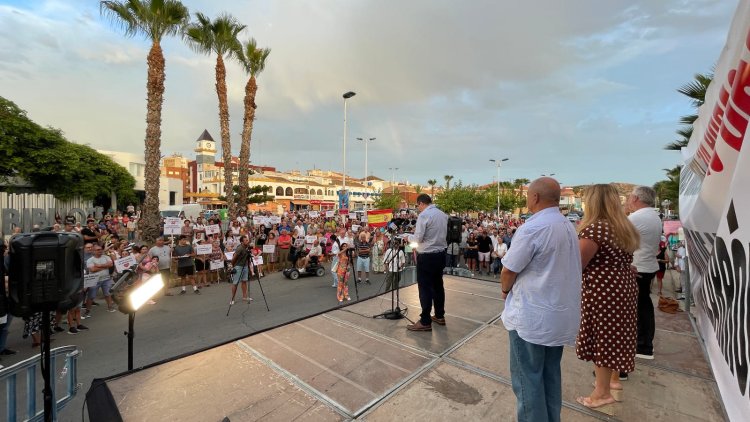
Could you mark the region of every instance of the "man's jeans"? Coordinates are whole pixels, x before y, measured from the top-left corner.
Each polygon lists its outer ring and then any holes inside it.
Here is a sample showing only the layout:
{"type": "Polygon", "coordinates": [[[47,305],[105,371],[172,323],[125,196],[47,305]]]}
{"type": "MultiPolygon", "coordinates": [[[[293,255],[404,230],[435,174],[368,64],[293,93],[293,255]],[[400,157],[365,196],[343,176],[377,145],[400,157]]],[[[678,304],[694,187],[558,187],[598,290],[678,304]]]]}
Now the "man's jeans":
{"type": "Polygon", "coordinates": [[[555,422],[560,422],[562,401],[561,386],[561,362],[563,347],[551,347],[532,344],[520,338],[515,330],[510,330],[509,337],[510,367],[511,371],[512,387],[517,399],[517,421],[522,422],[538,422],[542,421],[555,422]]]}

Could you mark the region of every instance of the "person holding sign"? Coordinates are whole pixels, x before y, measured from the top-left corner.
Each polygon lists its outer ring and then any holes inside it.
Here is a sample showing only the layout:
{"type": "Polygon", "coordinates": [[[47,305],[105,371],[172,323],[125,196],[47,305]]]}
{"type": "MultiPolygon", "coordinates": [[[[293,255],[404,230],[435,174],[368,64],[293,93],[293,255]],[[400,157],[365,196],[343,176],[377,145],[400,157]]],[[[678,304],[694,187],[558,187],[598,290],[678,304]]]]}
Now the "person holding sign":
{"type": "Polygon", "coordinates": [[[106,302],[108,306],[108,312],[115,312],[116,310],[110,294],[110,290],[112,286],[112,279],[108,270],[114,266],[112,259],[107,256],[103,255],[103,249],[99,244],[94,244],[93,249],[94,255],[85,262],[90,274],[94,274],[99,277],[96,286],[88,289],[86,301],[86,315],[90,314],[91,308],[99,288],[101,288],[106,302]]]}
{"type": "Polygon", "coordinates": [[[174,256],[173,258],[177,260],[177,274],[181,281],[182,286],[180,294],[182,295],[186,293],[186,281],[189,281],[192,285],[195,294],[200,294],[195,282],[194,273],[194,261],[195,253],[186,236],[180,236],[179,243],[174,249],[174,256]]]}
{"type": "Polygon", "coordinates": [[[209,267],[208,254],[205,254],[205,248],[199,248],[202,246],[210,246],[211,236],[209,235],[207,240],[196,240],[197,248],[194,264],[195,262],[196,283],[199,288],[208,287],[207,276],[207,272],[209,267]]]}
{"type": "Polygon", "coordinates": [[[241,283],[243,301],[248,301],[248,275],[251,270],[249,261],[250,257],[250,245],[249,238],[244,235],[240,237],[240,244],[234,252],[231,262],[233,268],[231,280],[232,284],[232,293],[230,301],[230,305],[234,304],[233,298],[235,297],[237,289],[237,285],[241,283]]]}
{"type": "Polygon", "coordinates": [[[276,254],[277,238],[274,232],[269,232],[267,241],[263,246],[264,257],[264,261],[268,264],[269,271],[275,271],[276,254]]]}

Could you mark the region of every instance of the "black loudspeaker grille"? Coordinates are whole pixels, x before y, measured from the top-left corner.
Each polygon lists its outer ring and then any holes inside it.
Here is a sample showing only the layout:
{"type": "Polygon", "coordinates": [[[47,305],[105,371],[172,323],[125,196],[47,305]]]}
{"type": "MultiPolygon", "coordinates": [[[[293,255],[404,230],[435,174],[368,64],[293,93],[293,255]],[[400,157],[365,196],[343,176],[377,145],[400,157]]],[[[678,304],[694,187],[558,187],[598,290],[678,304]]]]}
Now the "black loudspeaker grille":
{"type": "Polygon", "coordinates": [[[448,243],[460,243],[461,239],[462,225],[462,219],[458,217],[449,217],[448,222],[447,239],[446,239],[448,243]]]}

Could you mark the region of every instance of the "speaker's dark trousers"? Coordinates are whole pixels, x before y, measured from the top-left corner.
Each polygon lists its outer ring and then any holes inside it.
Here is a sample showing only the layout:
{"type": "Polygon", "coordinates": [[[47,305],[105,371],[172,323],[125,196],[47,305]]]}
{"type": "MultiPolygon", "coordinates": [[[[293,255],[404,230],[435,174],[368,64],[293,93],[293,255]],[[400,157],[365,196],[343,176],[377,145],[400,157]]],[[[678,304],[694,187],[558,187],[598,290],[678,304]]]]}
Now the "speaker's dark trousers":
{"type": "Polygon", "coordinates": [[[422,310],[420,317],[420,321],[422,325],[431,325],[431,310],[434,304],[434,313],[437,318],[444,318],[445,312],[445,294],[443,282],[443,271],[446,261],[446,255],[444,251],[443,252],[423,253],[417,255],[417,278],[420,303],[422,310]]]}
{"type": "Polygon", "coordinates": [[[650,295],[651,287],[651,283],[656,273],[642,273],[638,272],[636,279],[638,286],[637,319],[637,353],[644,354],[653,354],[653,340],[655,333],[655,322],[654,307],[650,295]]]}

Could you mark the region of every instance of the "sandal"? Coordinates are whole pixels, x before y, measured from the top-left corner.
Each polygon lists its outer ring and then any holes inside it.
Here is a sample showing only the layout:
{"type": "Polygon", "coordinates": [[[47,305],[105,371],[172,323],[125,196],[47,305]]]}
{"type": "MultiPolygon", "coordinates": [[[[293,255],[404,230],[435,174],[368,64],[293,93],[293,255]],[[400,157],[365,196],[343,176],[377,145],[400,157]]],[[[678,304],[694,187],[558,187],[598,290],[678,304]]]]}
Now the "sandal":
{"type": "Polygon", "coordinates": [[[600,409],[605,408],[614,404],[618,402],[613,398],[608,400],[604,400],[604,402],[597,405],[594,405],[590,397],[585,397],[581,396],[576,399],[578,403],[590,409],[600,409]]]}

